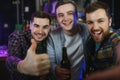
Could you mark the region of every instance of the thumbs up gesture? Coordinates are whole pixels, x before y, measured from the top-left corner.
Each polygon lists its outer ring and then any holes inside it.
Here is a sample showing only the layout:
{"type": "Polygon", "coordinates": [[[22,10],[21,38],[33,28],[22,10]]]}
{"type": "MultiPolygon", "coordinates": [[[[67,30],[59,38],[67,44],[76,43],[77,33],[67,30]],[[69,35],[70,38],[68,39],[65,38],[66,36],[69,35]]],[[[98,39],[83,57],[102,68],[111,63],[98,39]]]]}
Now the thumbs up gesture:
{"type": "Polygon", "coordinates": [[[35,53],[37,46],[37,44],[35,40],[33,39],[31,39],[31,45],[27,52],[27,54],[24,60],[20,61],[17,66],[18,71],[25,74],[29,75],[42,76],[47,74],[48,73],[49,73],[50,66],[50,62],[49,57],[46,53],[44,54],[45,53],[41,54],[36,54],[36,51],[35,53]]]}

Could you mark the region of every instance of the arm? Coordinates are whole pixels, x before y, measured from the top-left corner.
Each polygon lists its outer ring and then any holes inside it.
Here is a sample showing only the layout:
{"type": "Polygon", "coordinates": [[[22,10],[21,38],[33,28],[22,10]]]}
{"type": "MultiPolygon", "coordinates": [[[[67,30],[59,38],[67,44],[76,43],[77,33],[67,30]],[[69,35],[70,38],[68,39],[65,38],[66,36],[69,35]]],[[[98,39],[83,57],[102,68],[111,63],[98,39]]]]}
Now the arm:
{"type": "Polygon", "coordinates": [[[61,39],[60,33],[54,33],[56,34],[60,34],[58,35],[50,35],[48,41],[47,45],[47,49],[50,59],[51,66],[51,70],[53,73],[58,79],[58,76],[61,80],[62,76],[65,78],[66,77],[67,79],[68,75],[67,78],[65,75],[69,74],[71,72],[68,70],[60,67],[60,64],[62,56],[62,47],[63,43],[62,45],[62,40],[58,40],[61,39]]]}
{"type": "Polygon", "coordinates": [[[51,65],[51,72],[53,72],[55,76],[55,67],[57,66],[55,59],[55,56],[54,45],[53,41],[51,37],[52,36],[49,36],[47,42],[47,52],[49,56],[51,65]]]}
{"type": "Polygon", "coordinates": [[[103,71],[98,71],[87,76],[85,80],[119,80],[120,78],[120,40],[116,47],[117,59],[117,65],[113,67],[103,71]]]}
{"type": "Polygon", "coordinates": [[[34,39],[31,40],[31,44],[32,43],[28,50],[27,49],[26,54],[21,54],[25,52],[23,51],[22,50],[20,44],[19,38],[17,39],[16,37],[12,37],[11,39],[10,37],[9,44],[9,56],[8,56],[6,61],[8,68],[11,72],[18,72],[22,74],[30,75],[34,75],[39,76],[45,75],[49,72],[50,64],[49,58],[47,54],[36,54],[36,51],[35,53],[37,45],[37,44],[34,39]]]}
{"type": "MultiPolygon", "coordinates": [[[[17,67],[18,61],[19,63],[22,59],[21,58],[21,53],[20,55],[21,51],[20,52],[21,49],[20,44],[20,40],[16,38],[18,37],[11,35],[10,36],[8,42],[8,56],[6,60],[6,64],[9,71],[14,72],[18,72],[17,67]],[[19,44],[18,45],[18,43],[19,43],[19,44]]],[[[14,33],[13,32],[13,34],[14,34],[14,33]]]]}

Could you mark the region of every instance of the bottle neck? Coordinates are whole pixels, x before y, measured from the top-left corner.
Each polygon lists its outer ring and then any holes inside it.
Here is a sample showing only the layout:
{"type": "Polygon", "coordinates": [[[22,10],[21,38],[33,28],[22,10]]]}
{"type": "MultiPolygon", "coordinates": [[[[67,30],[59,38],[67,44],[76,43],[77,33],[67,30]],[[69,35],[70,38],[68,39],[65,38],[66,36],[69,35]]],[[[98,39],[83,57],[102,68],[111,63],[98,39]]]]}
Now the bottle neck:
{"type": "Polygon", "coordinates": [[[63,47],[63,52],[62,56],[64,60],[68,60],[67,52],[67,48],[65,47],[63,47]]]}

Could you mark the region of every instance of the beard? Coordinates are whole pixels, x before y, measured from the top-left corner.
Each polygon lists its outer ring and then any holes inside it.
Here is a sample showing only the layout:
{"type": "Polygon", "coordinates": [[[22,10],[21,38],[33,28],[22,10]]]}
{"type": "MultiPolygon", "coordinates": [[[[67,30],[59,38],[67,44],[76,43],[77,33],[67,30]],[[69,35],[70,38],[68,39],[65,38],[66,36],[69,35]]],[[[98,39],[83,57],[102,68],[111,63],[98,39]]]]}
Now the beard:
{"type": "Polygon", "coordinates": [[[101,29],[102,30],[93,30],[91,31],[91,35],[94,41],[98,43],[100,43],[109,35],[110,31],[109,29],[106,31],[105,31],[101,29]],[[99,35],[98,33],[96,38],[95,34],[95,31],[99,31],[99,35]]]}

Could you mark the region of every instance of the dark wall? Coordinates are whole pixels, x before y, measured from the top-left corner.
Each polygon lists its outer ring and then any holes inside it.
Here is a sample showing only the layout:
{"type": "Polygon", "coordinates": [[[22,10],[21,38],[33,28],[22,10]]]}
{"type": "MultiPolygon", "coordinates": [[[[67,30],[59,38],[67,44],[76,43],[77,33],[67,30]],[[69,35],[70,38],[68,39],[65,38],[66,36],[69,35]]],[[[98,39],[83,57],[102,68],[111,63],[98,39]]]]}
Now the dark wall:
{"type": "MultiPolygon", "coordinates": [[[[0,80],[9,80],[10,78],[10,74],[6,67],[5,62],[6,61],[0,61],[0,80]]],[[[1,58],[0,57],[0,59],[1,59],[1,58]]]]}
{"type": "MultiPolygon", "coordinates": [[[[7,46],[8,40],[8,36],[15,30],[15,26],[17,23],[17,9],[16,4],[15,4],[12,2],[17,0],[2,0],[0,3],[0,45],[4,45],[5,43],[7,46]],[[5,27],[5,25],[6,23],[8,27],[5,27]]],[[[23,24],[23,26],[26,22],[26,20],[29,20],[31,15],[35,10],[35,0],[26,0],[20,0],[19,9],[19,24],[23,24]],[[25,12],[25,6],[28,6],[29,8],[29,12],[25,12]],[[22,1],[23,1],[23,5],[22,2],[22,1]]]]}
{"type": "Polygon", "coordinates": [[[114,5],[115,3],[114,7],[115,5],[114,9],[115,7],[114,12],[114,18],[115,20],[114,19],[115,25],[114,29],[115,28],[118,29],[119,28],[120,30],[120,5],[118,1],[120,0],[114,0],[114,5]]]}
{"type": "Polygon", "coordinates": [[[119,29],[120,27],[119,22],[120,24],[120,9],[119,0],[100,0],[98,1],[102,1],[106,3],[107,3],[110,8],[110,12],[113,19],[113,22],[112,27],[115,29],[119,29]]]}
{"type": "Polygon", "coordinates": [[[20,23],[25,24],[26,24],[26,21],[29,20],[30,20],[32,13],[36,11],[35,2],[35,0],[19,0],[21,1],[20,8],[20,23]],[[29,11],[27,12],[25,11],[25,7],[28,7],[29,9],[29,11]]]}
{"type": "Polygon", "coordinates": [[[16,19],[14,18],[16,18],[15,16],[16,12],[15,14],[15,8],[16,7],[12,6],[12,4],[11,0],[4,0],[0,2],[0,45],[7,44],[8,35],[12,32],[14,28],[14,24],[16,23],[16,19]],[[6,23],[8,27],[5,27],[5,25],[6,23]]]}

